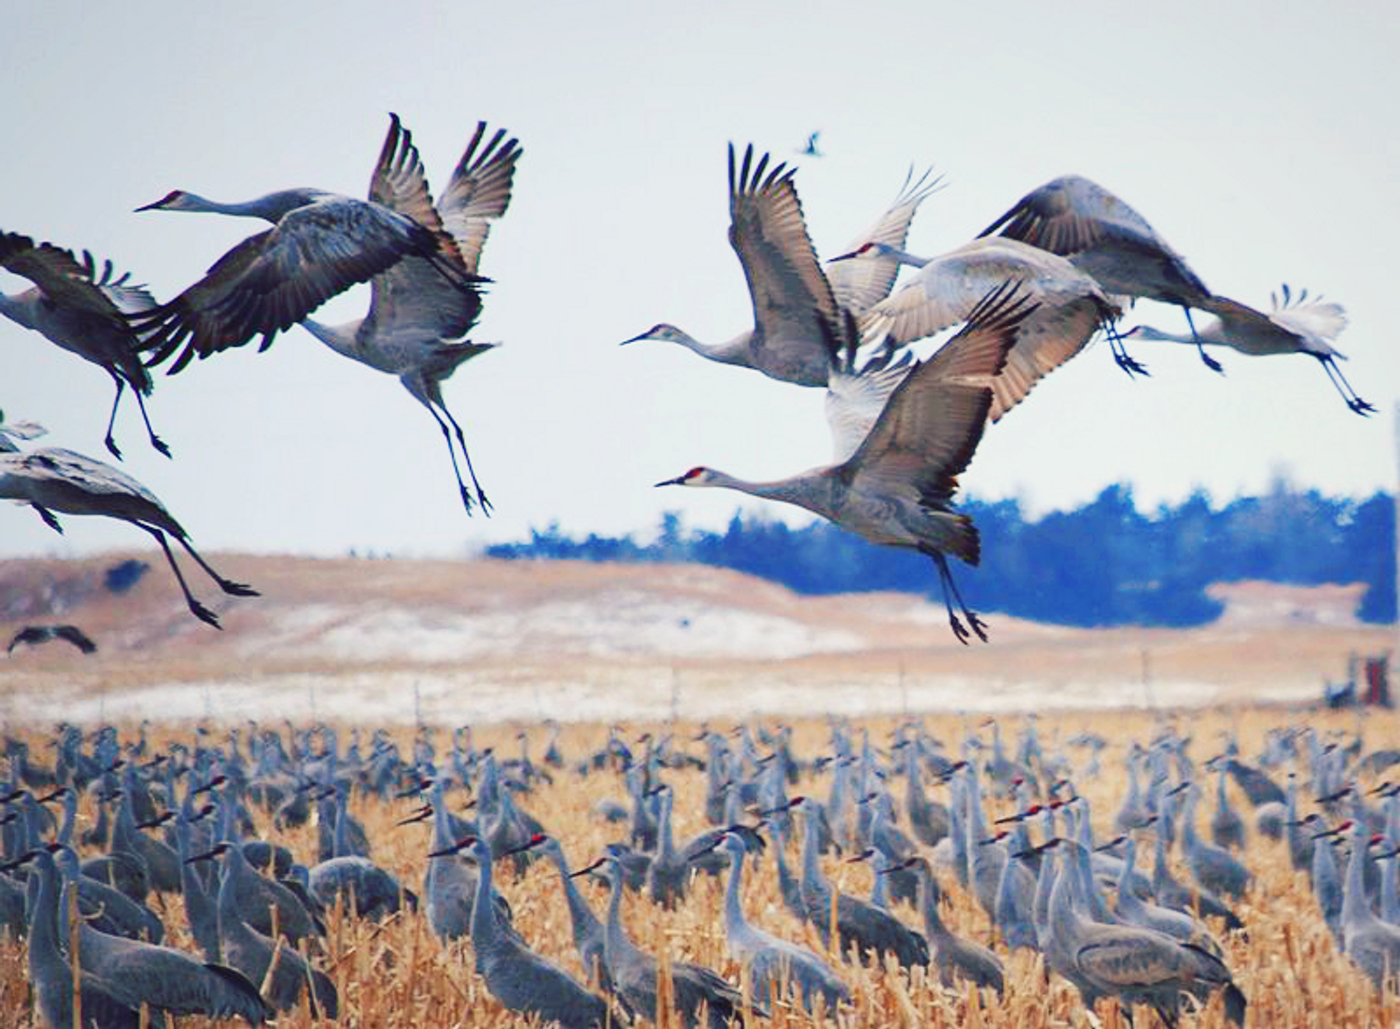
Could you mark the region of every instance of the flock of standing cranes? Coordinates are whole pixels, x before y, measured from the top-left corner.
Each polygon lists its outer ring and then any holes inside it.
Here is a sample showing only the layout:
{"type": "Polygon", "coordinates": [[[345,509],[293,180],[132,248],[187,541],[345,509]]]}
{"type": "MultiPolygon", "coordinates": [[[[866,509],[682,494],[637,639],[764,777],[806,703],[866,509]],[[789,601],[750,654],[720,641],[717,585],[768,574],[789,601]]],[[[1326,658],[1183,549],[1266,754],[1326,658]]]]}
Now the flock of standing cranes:
{"type": "Polygon", "coordinates": [[[1102,1000],[1150,1007],[1167,1026],[1209,1004],[1241,1026],[1249,1003],[1227,962],[1227,946],[1262,907],[1251,865],[1271,848],[1310,880],[1317,908],[1339,947],[1380,990],[1392,989],[1400,966],[1397,884],[1400,790],[1380,778],[1400,764],[1400,755],[1296,728],[1271,732],[1264,752],[1248,763],[1234,746],[1200,764],[1185,737],[1166,726],[1122,751],[1128,785],[1110,822],[1118,836],[1098,841],[1084,787],[1099,780],[1098,750],[1083,768],[1058,745],[1043,746],[1031,719],[1013,749],[978,729],[950,748],[912,720],[897,726],[887,751],[848,723],[831,721],[829,746],[811,760],[794,752],[791,727],[705,731],[703,760],[672,738],[643,737],[636,753],[613,727],[603,748],[569,765],[553,739],[541,764],[519,758],[478,751],[464,728],[440,756],[434,730],[421,725],[408,756],[383,729],[362,749],[358,729],[344,751],[333,727],[231,730],[221,743],[206,731],[153,752],[146,740],[59,726],[52,767],[32,760],[27,741],[9,737],[0,829],[0,933],[25,938],[35,1006],[52,1028],[125,1029],[191,1013],[241,1018],[254,1025],[305,1005],[320,1019],[335,1020],[342,998],[322,966],[336,962],[323,917],[421,919],[444,947],[468,939],[479,978],[504,1007],[564,1029],[605,1029],[638,1021],[715,1029],[796,1009],[837,1018],[856,1003],[843,963],[909,983],[916,968],[948,987],[1006,993],[1009,956],[1024,950],[1072,985],[1089,1011],[1102,1000]],[[743,971],[742,989],[702,962],[661,960],[623,925],[623,906],[687,907],[701,875],[728,876],[719,915],[730,956],[743,971]],[[582,777],[615,775],[626,800],[601,803],[596,812],[624,834],[589,865],[571,870],[562,841],[573,829],[547,827],[526,808],[540,789],[584,801],[582,777]],[[525,870],[541,857],[556,869],[582,977],[540,953],[524,935],[497,881],[520,901],[525,870]],[[420,893],[373,859],[385,842],[349,811],[352,798],[362,812],[376,806],[408,836],[430,822],[420,893]],[[939,907],[951,891],[963,891],[990,921],[995,950],[950,930],[939,907]],[[674,839],[672,793],[704,776],[703,802],[685,820],[707,826],[687,841],[674,839]],[[751,879],[774,875],[781,904],[749,919],[742,886],[747,862],[751,879]],[[843,890],[828,873],[855,860],[874,866],[869,897],[843,890]],[[579,883],[591,871],[607,885],[606,911],[600,918],[579,883]],[[178,900],[199,955],[170,944],[178,900]],[[315,858],[289,833],[316,814],[315,858]],[[1150,840],[1156,859],[1150,874],[1135,867],[1137,843],[1150,840]],[[1212,778],[1216,802],[1208,820],[1197,811],[1212,778]],[[788,795],[794,785],[813,790],[827,778],[825,798],[788,795]],[[1254,810],[1241,813],[1228,796],[1230,780],[1254,810]]]}
{"type": "MultiPolygon", "coordinates": [[[[957,593],[946,555],[977,565],[981,543],[971,519],[950,507],[958,483],[985,431],[1102,331],[1125,372],[1146,373],[1123,345],[1127,338],[1191,341],[1211,369],[1222,370],[1205,345],[1225,345],[1248,354],[1304,353],[1317,358],[1350,409],[1362,415],[1374,410],[1349,387],[1330,342],[1346,324],[1342,307],[1287,289],[1268,314],[1212,293],[1144,218],[1116,196],[1081,176],[1059,178],[1027,194],[972,242],[929,260],[903,250],[911,220],[938,180],[908,181],[894,204],[840,256],[822,265],[807,233],[791,167],[731,147],[729,153],[730,240],[743,266],[754,307],[754,328],[723,344],[706,344],[665,323],[633,338],[679,343],[712,360],[751,368],[792,385],[826,388],[833,463],[787,479],[753,483],[701,466],[657,485],[727,488],[803,507],[877,543],[917,550],[935,562],[955,638],[987,640],[986,626],[957,593]],[[1127,306],[1139,297],[1176,305],[1186,313],[1190,334],[1116,327],[1127,306]],[[927,359],[914,360],[907,345],[956,327],[956,333],[927,359]],[[1191,309],[1212,313],[1216,319],[1198,333],[1191,309]],[[920,270],[895,291],[901,263],[920,270]]],[[[35,283],[25,294],[0,297],[0,312],[108,371],[117,386],[105,446],[120,459],[113,432],[124,388],[135,393],[152,447],[169,456],[145,412],[153,365],[177,373],[191,362],[259,339],[260,350],[298,322],[334,351],[393,375],[427,408],[444,436],[465,511],[492,509],[440,387],[460,364],[492,346],[467,340],[480,315],[484,283],[478,261],[491,224],[508,206],[520,145],[479,123],[443,194],[435,202],[410,134],[394,115],[365,200],[308,188],[284,190],[242,203],[219,203],[179,189],[138,210],[205,212],[263,219],[273,226],[233,246],[198,282],[161,304],[106,263],[13,233],[0,234],[0,266],[35,283]],[[358,322],[328,327],[308,317],[322,302],[362,281],[372,284],[369,312],[358,322]]],[[[55,513],[101,514],[130,521],[157,537],[195,617],[217,627],[219,619],[188,590],[164,537],[173,536],[228,594],[254,594],[209,570],[173,517],[137,482],[94,458],[52,448],[0,456],[0,496],[29,502],[57,530],[55,513]]],[[[2,432],[0,449],[19,450],[2,432]]]]}

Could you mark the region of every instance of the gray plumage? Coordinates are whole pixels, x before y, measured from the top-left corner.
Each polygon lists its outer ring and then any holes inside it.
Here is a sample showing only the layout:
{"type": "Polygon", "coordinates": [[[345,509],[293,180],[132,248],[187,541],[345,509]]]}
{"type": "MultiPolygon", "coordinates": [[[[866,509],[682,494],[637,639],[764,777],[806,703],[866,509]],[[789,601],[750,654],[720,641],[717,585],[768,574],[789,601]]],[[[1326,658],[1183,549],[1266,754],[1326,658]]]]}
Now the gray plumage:
{"type": "Polygon", "coordinates": [[[916,855],[905,862],[905,866],[914,871],[918,878],[920,893],[920,907],[924,920],[926,937],[934,965],[944,986],[951,986],[958,980],[970,981],[979,987],[990,987],[1000,994],[1004,991],[1004,972],[1001,960],[987,948],[956,935],[945,926],[939,913],[937,896],[933,888],[933,873],[926,859],[916,855]]]}

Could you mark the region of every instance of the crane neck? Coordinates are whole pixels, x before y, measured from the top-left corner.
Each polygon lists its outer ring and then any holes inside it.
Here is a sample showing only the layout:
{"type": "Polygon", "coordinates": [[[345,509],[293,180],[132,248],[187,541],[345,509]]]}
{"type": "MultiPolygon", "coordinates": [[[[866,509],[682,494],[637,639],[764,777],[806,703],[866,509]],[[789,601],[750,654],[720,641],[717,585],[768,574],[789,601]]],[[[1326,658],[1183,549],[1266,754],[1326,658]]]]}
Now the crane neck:
{"type": "Polygon", "coordinates": [[[476,887],[470,926],[473,946],[478,952],[490,950],[498,941],[499,933],[493,901],[493,864],[489,846],[479,840],[474,849],[478,867],[476,887]]]}
{"type": "Polygon", "coordinates": [[[23,327],[30,329],[36,329],[36,322],[34,314],[34,306],[30,299],[31,294],[37,295],[35,290],[15,295],[0,292],[0,314],[4,315],[23,327]]]}
{"type": "MultiPolygon", "coordinates": [[[[724,906],[724,915],[727,935],[732,939],[748,929],[740,901],[740,891],[745,851],[737,848],[730,852],[730,870],[726,890],[724,906]]],[[[781,846],[779,842],[775,841],[775,847],[781,846]]]]}
{"type": "Polygon", "coordinates": [[[614,863],[609,874],[610,894],[604,936],[604,945],[607,964],[614,970],[641,954],[627,937],[622,925],[620,913],[622,897],[625,888],[622,869],[614,863]]]}
{"type": "MultiPolygon", "coordinates": [[[[1342,911],[1343,925],[1360,926],[1374,921],[1375,917],[1370,908],[1365,886],[1364,868],[1367,857],[1369,831],[1363,819],[1357,819],[1351,831],[1351,850],[1348,861],[1342,911]]],[[[1318,843],[1324,849],[1331,845],[1324,839],[1318,843]]]]}
{"type": "Polygon", "coordinates": [[[931,872],[924,866],[917,866],[919,904],[925,924],[925,935],[931,940],[946,940],[950,935],[940,916],[937,899],[932,888],[931,872]]]}

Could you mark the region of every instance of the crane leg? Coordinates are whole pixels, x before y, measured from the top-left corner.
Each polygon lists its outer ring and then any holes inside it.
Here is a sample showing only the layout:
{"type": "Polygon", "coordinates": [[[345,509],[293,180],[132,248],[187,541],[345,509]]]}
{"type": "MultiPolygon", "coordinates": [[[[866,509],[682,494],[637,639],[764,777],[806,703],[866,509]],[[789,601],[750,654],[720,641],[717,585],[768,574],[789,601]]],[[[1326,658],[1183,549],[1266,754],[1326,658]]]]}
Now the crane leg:
{"type": "Polygon", "coordinates": [[[196,551],[185,537],[176,537],[184,549],[215,582],[227,594],[237,596],[260,596],[259,592],[246,585],[229,580],[219,575],[196,551]]]}
{"type": "Polygon", "coordinates": [[[157,436],[152,427],[144,403],[144,399],[141,391],[133,386],[132,390],[136,398],[142,419],[148,433],[149,441],[153,448],[168,458],[172,457],[169,447],[157,436]]]}
{"type": "Polygon", "coordinates": [[[60,534],[64,533],[62,526],[52,511],[38,504],[32,504],[35,510],[49,527],[60,534]]]}
{"type": "Polygon", "coordinates": [[[1136,374],[1147,376],[1150,374],[1145,366],[1130,356],[1127,352],[1123,342],[1123,337],[1112,323],[1104,322],[1102,328],[1108,338],[1111,350],[1116,363],[1131,377],[1136,374]]]}
{"type": "Polygon", "coordinates": [[[945,556],[942,552],[930,548],[926,551],[936,564],[943,588],[945,603],[949,616],[951,628],[957,639],[965,645],[969,642],[969,632],[955,613],[952,601],[956,599],[958,606],[973,631],[982,642],[988,642],[985,623],[967,607],[955,584],[945,556]]]}
{"type": "MultiPolygon", "coordinates": [[[[454,473],[466,512],[471,516],[473,509],[473,497],[462,478],[452,437],[452,430],[432,403],[424,403],[438,424],[448,447],[454,473]]],[[[476,480],[471,468],[469,457],[467,458],[468,469],[477,492],[477,497],[482,506],[483,512],[489,515],[490,505],[476,480]]],[[[461,443],[464,456],[467,454],[462,432],[444,405],[443,410],[456,430],[458,439],[461,443]]]]}
{"type": "Polygon", "coordinates": [[[107,449],[116,459],[121,460],[122,455],[114,440],[114,426],[117,413],[125,385],[124,381],[118,373],[111,371],[112,376],[116,385],[116,393],[109,417],[109,421],[104,442],[107,449]]]}
{"type": "Polygon", "coordinates": [[[465,442],[463,431],[445,404],[440,404],[442,409],[453,429],[475,491],[476,491],[477,501],[483,512],[489,517],[492,507],[480,485],[475,475],[471,460],[465,442]]]}
{"type": "Polygon", "coordinates": [[[197,618],[218,629],[222,628],[216,615],[197,600],[191,592],[168,545],[163,532],[152,526],[137,522],[136,524],[149,533],[156,539],[164,553],[190,610],[197,618]]]}
{"type": "Polygon", "coordinates": [[[1358,396],[1347,381],[1333,357],[1329,355],[1315,355],[1327,373],[1330,380],[1351,410],[1364,416],[1374,412],[1376,408],[1358,396]]]}
{"type": "Polygon", "coordinates": [[[1223,375],[1224,371],[1223,366],[1216,360],[1206,353],[1204,346],[1199,337],[1192,318],[1189,307],[1183,305],[1182,309],[1188,322],[1192,336],[1196,343],[1199,355],[1208,368],[1223,375]]]}

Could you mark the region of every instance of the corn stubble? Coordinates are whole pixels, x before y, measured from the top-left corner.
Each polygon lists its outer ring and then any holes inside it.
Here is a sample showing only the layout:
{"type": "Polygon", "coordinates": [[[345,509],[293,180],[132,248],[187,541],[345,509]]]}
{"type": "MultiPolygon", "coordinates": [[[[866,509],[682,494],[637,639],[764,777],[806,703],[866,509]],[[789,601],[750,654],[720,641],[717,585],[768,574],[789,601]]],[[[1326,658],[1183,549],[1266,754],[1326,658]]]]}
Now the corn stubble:
{"type": "MultiPolygon", "coordinates": [[[[1254,835],[1245,856],[1258,883],[1238,909],[1248,933],[1227,934],[1220,923],[1213,925],[1236,981],[1249,999],[1248,1025],[1344,1029],[1400,1025],[1400,995],[1393,989],[1381,994],[1342,955],[1324,925],[1304,874],[1291,871],[1284,844],[1254,835]]],[[[944,920],[953,931],[993,947],[1006,963],[1005,997],[964,984],[946,989],[921,968],[905,974],[892,959],[884,969],[839,964],[854,999],[849,1007],[806,1014],[798,1004],[778,1003],[766,1023],[776,1029],[867,1027],[1129,1027],[1128,1017],[1108,1000],[1090,1015],[1069,983],[1046,971],[1041,957],[1022,950],[1009,955],[974,899],[942,871],[944,920]]],[[[432,935],[422,914],[406,910],[375,923],[354,920],[338,908],[329,914],[325,956],[316,959],[339,989],[341,1017],[336,1023],[315,1019],[305,1005],[276,1019],[278,1029],[335,1024],[367,1029],[527,1027],[533,1023],[498,1004],[475,973],[468,939],[444,946],[432,935]]],[[[519,801],[561,839],[575,868],[591,860],[627,830],[590,814],[596,800],[626,796],[619,776],[610,770],[580,778],[572,764],[604,743],[604,725],[566,727],[560,741],[570,767],[519,801]]],[[[726,954],[722,917],[723,881],[698,876],[680,908],[670,912],[630,892],[622,909],[628,933],[638,944],[660,955],[662,968],[679,959],[705,964],[740,984],[742,971],[726,954]]],[[[573,948],[568,915],[556,873],[547,862],[536,862],[519,878],[506,862],[496,867],[497,886],[512,904],[515,925],[532,947],[584,979],[573,948]]],[[[1037,730],[1048,745],[1089,727],[1112,738],[1099,778],[1075,783],[1092,800],[1101,838],[1123,794],[1122,756],[1130,740],[1147,740],[1155,723],[1143,714],[1042,716],[1037,730]]],[[[421,885],[428,847],[427,825],[395,826],[417,803],[407,800],[385,803],[356,795],[350,806],[371,835],[374,859],[415,891],[421,885]]],[[[783,907],[771,855],[750,860],[741,898],[749,921],[822,952],[816,931],[792,918],[783,907]]],[[[1244,754],[1256,753],[1266,729],[1292,719],[1277,709],[1178,715],[1179,730],[1213,742],[1224,728],[1237,732],[1244,754]]],[[[0,938],[0,1012],[16,1014],[19,1029],[43,1025],[30,1003],[24,945],[0,938]]],[[[703,773],[673,770],[664,774],[676,789],[675,828],[678,841],[705,829],[703,773]]],[[[278,835],[268,814],[254,810],[262,833],[288,844],[301,862],[315,863],[315,822],[278,835]]],[[[867,896],[872,884],[870,867],[827,858],[824,868],[841,890],[867,896]]],[[[168,931],[167,943],[195,953],[178,897],[154,900],[168,931]]],[[[804,758],[822,751],[828,734],[823,720],[794,721],[793,751],[804,758]]],[[[924,725],[951,747],[974,727],[957,717],[929,716],[924,725]]],[[[476,744],[513,754],[518,725],[478,728],[476,744]]],[[[1182,1020],[1186,1026],[1229,1027],[1219,996],[1182,1020]]],[[[1367,732],[1372,745],[1396,736],[1394,716],[1380,714],[1367,732]]],[[[586,876],[582,887],[599,915],[605,910],[606,889],[586,876]]],[[[698,725],[629,726],[629,731],[675,731],[678,741],[694,735],[698,725]]],[[[807,775],[793,791],[824,795],[828,777],[807,775]]],[[[1309,724],[1352,727],[1351,718],[1308,713],[1309,724]]],[[[153,742],[190,737],[190,726],[154,731],[153,742]]],[[[863,721],[880,740],[895,724],[887,718],[863,721]]],[[[1009,813],[1011,802],[988,794],[984,801],[994,815],[1009,813]]],[[[179,1020],[181,1029],[233,1024],[191,1017],[179,1020]]],[[[896,916],[921,929],[918,912],[897,904],[896,916]]],[[[1150,1011],[1137,1009],[1135,1025],[1158,1025],[1150,1011]]],[[[660,1029],[681,1026],[673,1012],[660,1014],[660,1029]]],[[[411,729],[396,733],[403,752],[411,753],[411,729]]],[[[1199,741],[1192,752],[1198,761],[1209,756],[1199,741]]],[[[94,817],[85,797],[82,814],[94,817]]],[[[1007,718],[1004,732],[1020,722],[1007,718]]]]}

